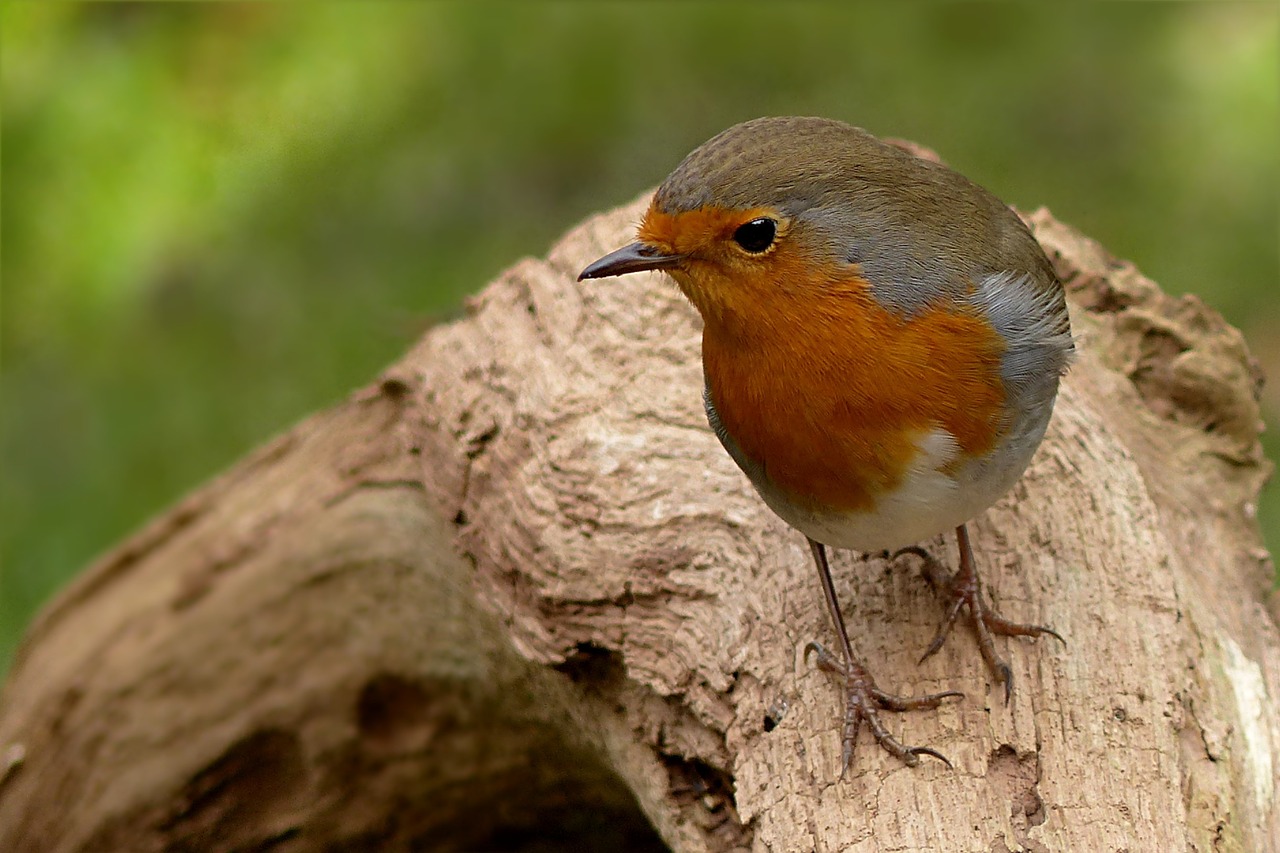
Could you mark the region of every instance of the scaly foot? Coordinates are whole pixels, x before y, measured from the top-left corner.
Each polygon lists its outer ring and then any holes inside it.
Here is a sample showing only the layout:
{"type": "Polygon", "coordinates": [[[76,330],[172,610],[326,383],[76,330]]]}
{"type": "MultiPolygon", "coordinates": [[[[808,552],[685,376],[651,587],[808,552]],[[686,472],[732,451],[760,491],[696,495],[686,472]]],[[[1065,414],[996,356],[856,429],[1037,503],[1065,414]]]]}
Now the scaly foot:
{"type": "Polygon", "coordinates": [[[921,663],[940,649],[956,621],[962,606],[967,605],[982,657],[1004,688],[1006,703],[1011,699],[1013,680],[1011,666],[996,653],[993,635],[1036,637],[1042,635],[1052,636],[1065,644],[1063,637],[1047,626],[1023,624],[1010,621],[991,610],[984,600],[966,527],[962,525],[956,528],[960,556],[960,569],[952,576],[938,560],[922,548],[913,546],[901,549],[892,555],[891,560],[909,554],[922,558],[925,578],[935,589],[943,590],[950,598],[948,611],[934,638],[921,658],[921,663]]]}
{"type": "Polygon", "coordinates": [[[842,738],[842,779],[851,765],[854,747],[861,725],[865,720],[879,745],[909,766],[918,765],[920,755],[932,756],[952,768],[948,758],[932,748],[904,745],[891,735],[880,721],[879,710],[902,711],[937,708],[943,699],[950,697],[964,697],[959,691],[947,691],[920,697],[900,697],[880,690],[864,667],[855,660],[843,662],[817,642],[810,642],[805,648],[806,661],[811,651],[815,654],[818,667],[844,677],[846,702],[842,738]]]}

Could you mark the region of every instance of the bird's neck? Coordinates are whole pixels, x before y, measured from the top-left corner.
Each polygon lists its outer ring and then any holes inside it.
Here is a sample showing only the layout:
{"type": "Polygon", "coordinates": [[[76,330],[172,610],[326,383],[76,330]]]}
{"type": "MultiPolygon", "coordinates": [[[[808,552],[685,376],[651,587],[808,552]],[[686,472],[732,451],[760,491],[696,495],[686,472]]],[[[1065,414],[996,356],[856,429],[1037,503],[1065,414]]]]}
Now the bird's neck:
{"type": "Polygon", "coordinates": [[[738,298],[699,299],[699,293],[687,294],[702,315],[704,322],[704,345],[723,357],[757,363],[762,367],[772,362],[781,362],[780,366],[800,364],[834,367],[844,370],[855,368],[862,359],[873,358],[876,340],[901,322],[886,315],[863,286],[852,285],[807,293],[777,292],[755,299],[751,293],[738,298]]]}

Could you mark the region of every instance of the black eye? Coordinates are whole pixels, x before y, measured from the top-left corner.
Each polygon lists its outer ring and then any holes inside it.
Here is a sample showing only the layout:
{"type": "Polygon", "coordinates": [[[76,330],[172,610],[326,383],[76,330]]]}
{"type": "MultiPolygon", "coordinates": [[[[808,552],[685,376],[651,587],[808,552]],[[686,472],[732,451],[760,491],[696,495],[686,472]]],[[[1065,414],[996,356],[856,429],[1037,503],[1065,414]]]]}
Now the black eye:
{"type": "Polygon", "coordinates": [[[733,234],[733,239],[741,248],[750,253],[756,254],[766,251],[773,243],[776,235],[777,223],[769,218],[757,218],[738,227],[733,234]]]}

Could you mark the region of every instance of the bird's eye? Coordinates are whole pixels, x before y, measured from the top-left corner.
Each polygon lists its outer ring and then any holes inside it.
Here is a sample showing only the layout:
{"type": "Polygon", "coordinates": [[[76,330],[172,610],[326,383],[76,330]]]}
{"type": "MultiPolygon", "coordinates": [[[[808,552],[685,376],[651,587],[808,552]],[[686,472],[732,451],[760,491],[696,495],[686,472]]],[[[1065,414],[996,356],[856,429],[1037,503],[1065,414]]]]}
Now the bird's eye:
{"type": "Polygon", "coordinates": [[[762,217],[750,221],[738,227],[733,234],[733,239],[741,248],[750,253],[757,254],[764,252],[773,244],[777,229],[777,224],[773,219],[762,217]]]}

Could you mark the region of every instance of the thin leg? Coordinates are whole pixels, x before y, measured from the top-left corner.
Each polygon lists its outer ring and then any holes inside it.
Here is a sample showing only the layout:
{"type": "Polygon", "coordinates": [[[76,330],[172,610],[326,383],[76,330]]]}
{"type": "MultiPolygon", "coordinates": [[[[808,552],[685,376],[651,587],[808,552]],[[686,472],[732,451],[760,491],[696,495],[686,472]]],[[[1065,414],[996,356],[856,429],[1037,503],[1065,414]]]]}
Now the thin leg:
{"type": "Polygon", "coordinates": [[[904,746],[886,730],[880,721],[878,709],[901,711],[937,708],[944,698],[964,696],[960,692],[950,691],[919,697],[901,697],[883,692],[875,684],[871,676],[854,655],[835,592],[823,544],[809,540],[830,614],[835,625],[843,660],[838,658],[818,643],[810,642],[805,649],[805,657],[814,652],[819,668],[845,677],[845,703],[842,738],[842,779],[851,764],[854,746],[861,725],[865,720],[879,745],[911,767],[918,764],[920,754],[936,758],[951,767],[945,756],[931,748],[904,746]]]}
{"type": "Polygon", "coordinates": [[[922,558],[925,577],[934,588],[944,590],[950,597],[947,613],[935,636],[922,657],[922,662],[940,649],[957,619],[961,608],[967,605],[983,659],[1004,687],[1006,704],[1011,697],[1013,684],[1012,668],[996,652],[993,635],[1036,637],[1042,635],[1052,636],[1065,644],[1065,640],[1055,631],[1045,626],[1016,623],[1002,617],[989,608],[983,599],[981,581],[978,574],[966,526],[962,525],[955,528],[960,554],[960,567],[952,576],[939,561],[925,550],[915,546],[901,549],[893,555],[894,559],[905,554],[911,554],[922,558]]]}

